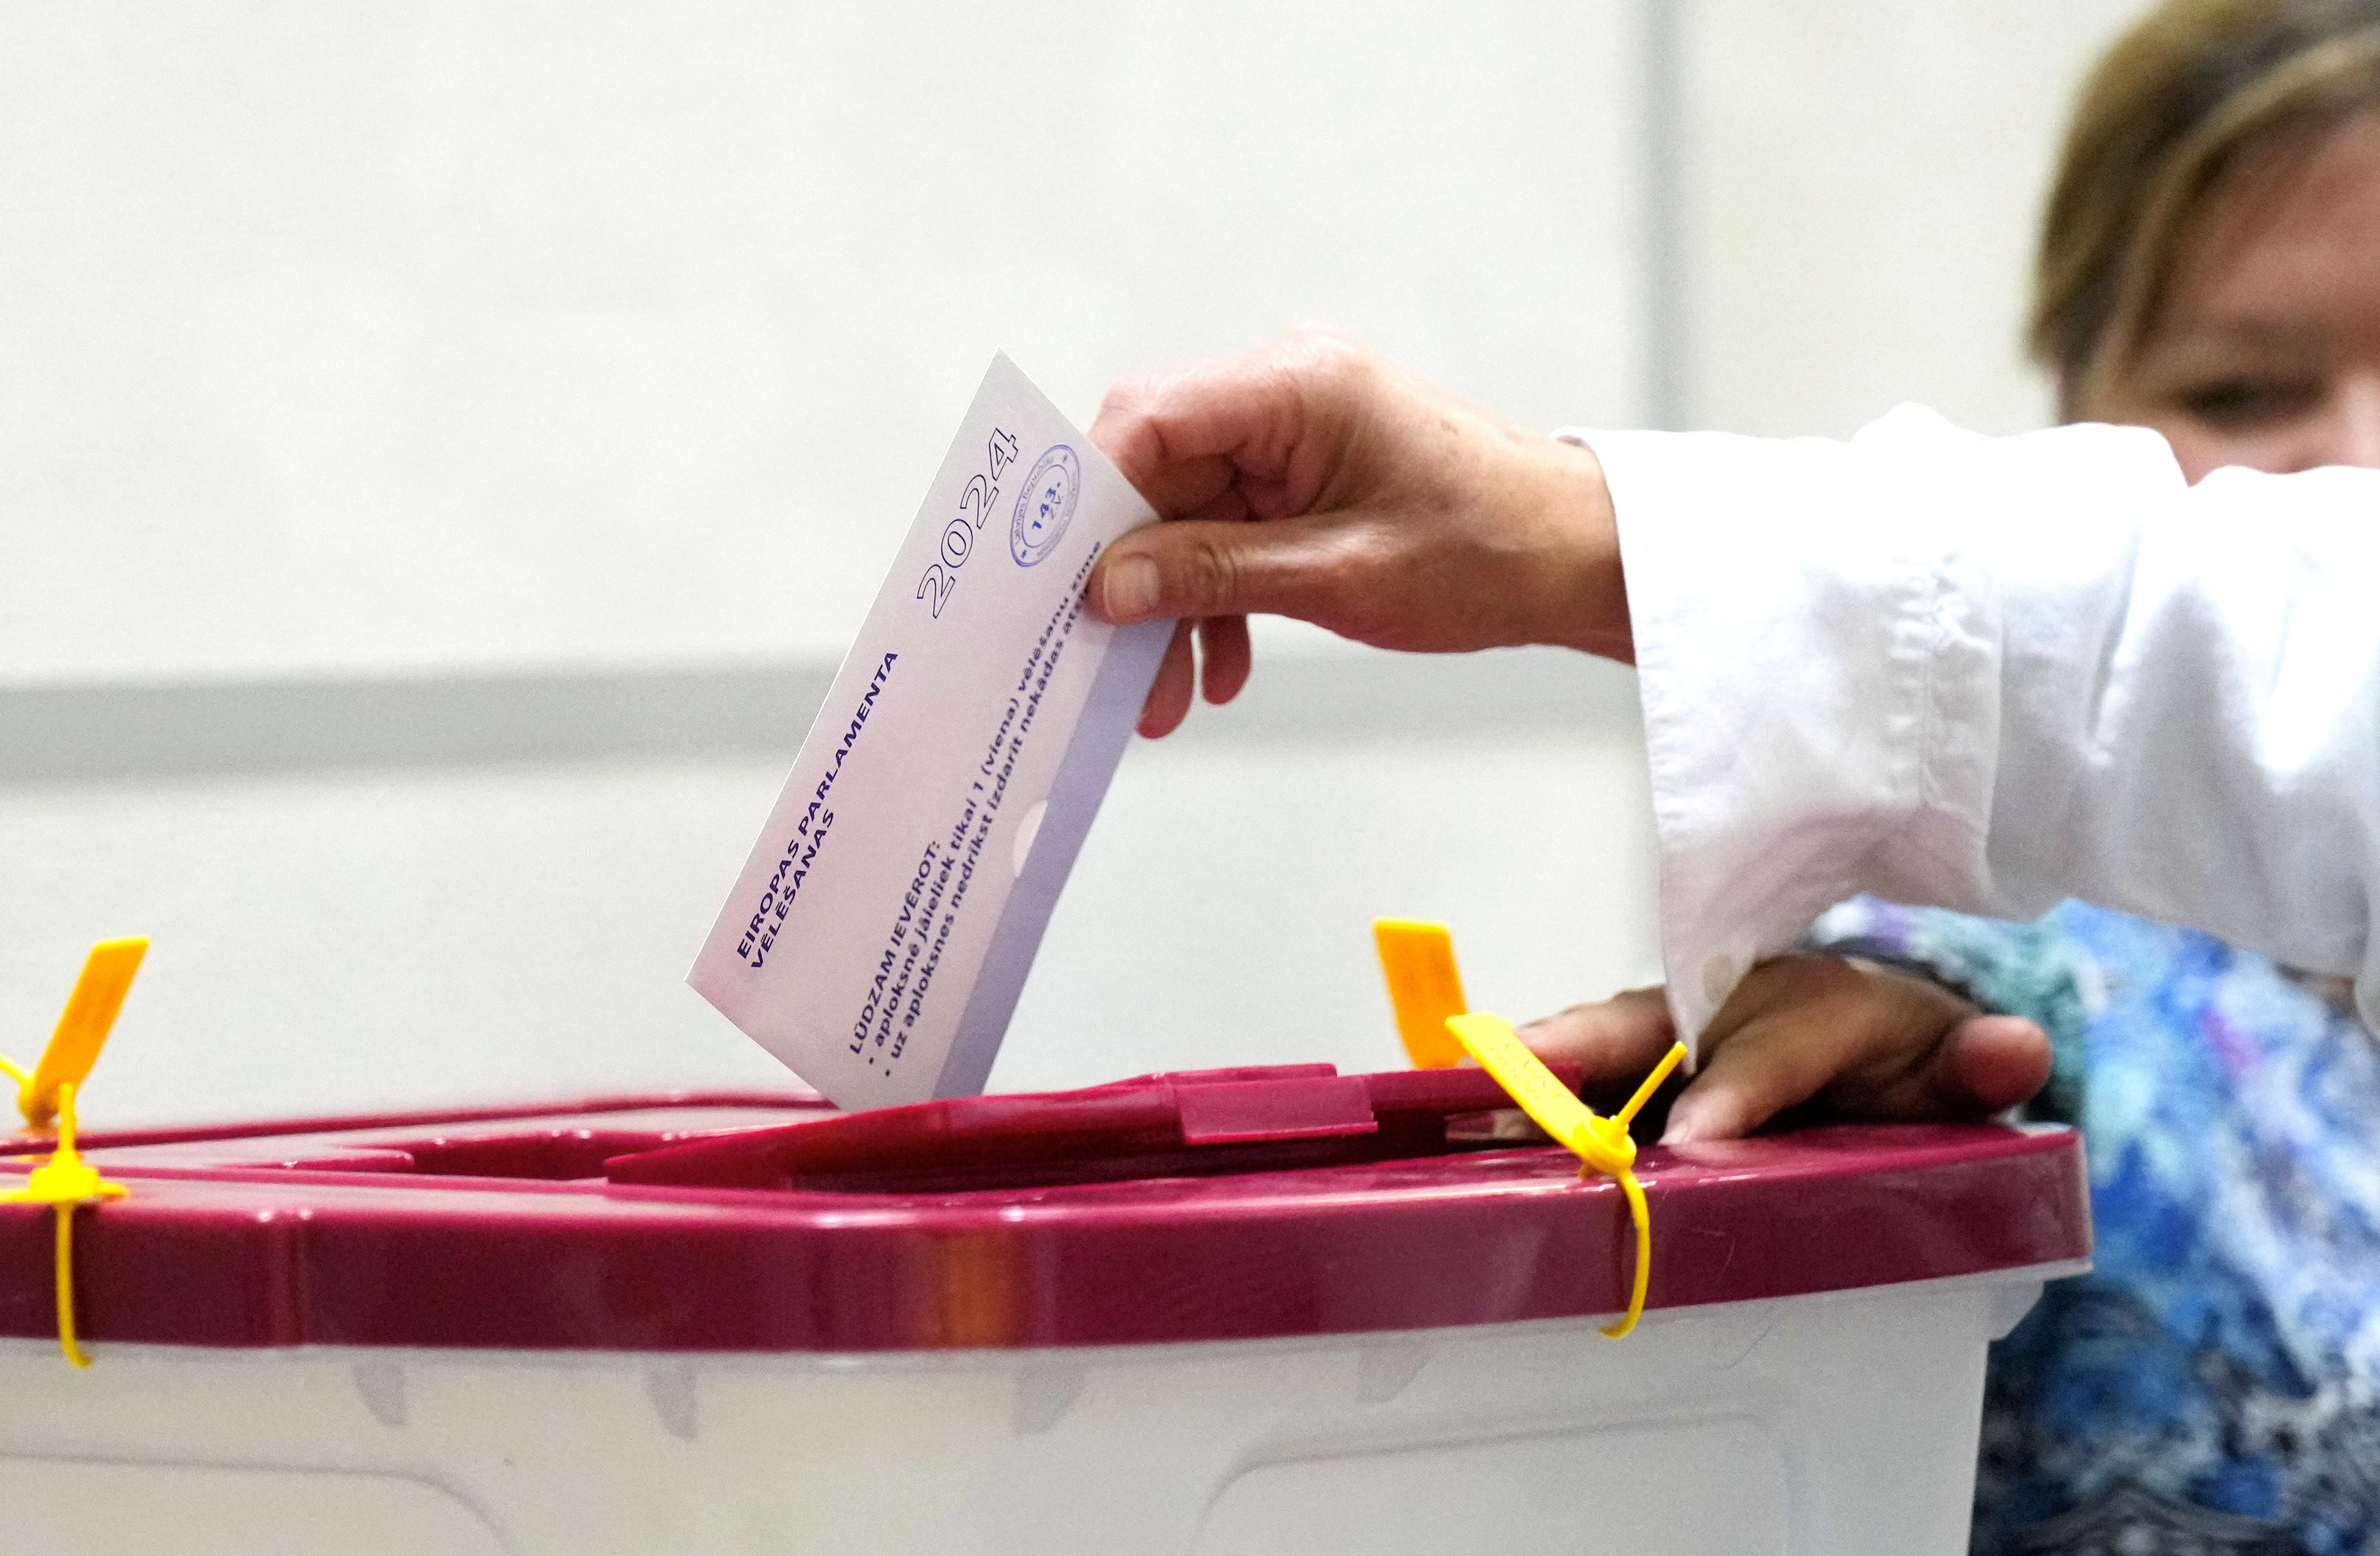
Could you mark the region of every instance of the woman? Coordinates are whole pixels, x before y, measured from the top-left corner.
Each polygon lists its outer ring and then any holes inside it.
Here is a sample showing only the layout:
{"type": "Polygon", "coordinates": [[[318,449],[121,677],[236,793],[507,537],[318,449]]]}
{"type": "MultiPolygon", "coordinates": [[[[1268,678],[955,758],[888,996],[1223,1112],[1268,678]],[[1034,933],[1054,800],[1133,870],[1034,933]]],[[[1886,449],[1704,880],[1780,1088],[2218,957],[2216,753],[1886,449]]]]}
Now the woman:
{"type": "MultiPolygon", "coordinates": [[[[1741,984],[1703,1034],[1704,1076],[1671,1112],[1671,1142],[1737,1133],[1812,1097],[1868,1112],[1973,1112],[2039,1086],[2046,1029],[2057,1064],[2035,1112],[2081,1123],[2090,1145],[2100,1245],[2096,1273],[2061,1285],[1994,1355],[1978,1493],[1977,1551],[2380,1551],[2380,1052],[2352,1014],[2343,980],[2302,979],[2216,939],[2070,903],[2026,927],[1861,900],[1822,921],[1809,954],[1767,965],[1741,984]]],[[[2070,419],[2155,428],[2192,484],[2225,465],[2283,472],[2336,465],[2380,466],[2380,0],[2180,0],[2154,12],[2118,44],[2085,91],[2046,213],[2032,337],[2070,419]]],[[[1539,1051],[1616,1071],[1646,1063],[1672,1036],[1671,1001],[1652,991],[1552,1018],[1529,1034],[1539,1051]]],[[[2216,804],[2197,824],[2227,826],[2216,804]]]]}
{"type": "MultiPolygon", "coordinates": [[[[2059,1074],[2034,1111],[2081,1124],[2091,1151],[2100,1248],[2095,1274],[2060,1284],[1992,1357],[1973,1547],[1979,1551],[2342,1551],[2380,1548],[2380,1055],[2337,979],[2306,979],[2217,940],[2070,902],[2035,925],[2016,926],[1861,901],[1822,920],[1813,948],[1872,954],[2048,1028],[2059,1074]]],[[[2192,482],[2225,465],[2284,472],[2325,465],[2380,467],[2380,4],[2196,3],[2165,5],[2120,41],[2085,91],[2045,221],[2031,344],[2058,378],[2069,419],[2139,423],[2162,432],[2192,482]]]]}
{"type": "MultiPolygon", "coordinates": [[[[1861,956],[1778,964],[1740,991],[1715,1035],[1760,1027],[1779,1050],[1812,1045],[1795,1025],[1874,1031],[1884,1053],[1912,1031],[1948,1036],[1982,1008],[2028,1018],[2051,1035],[2057,1071],[2032,1112],[2081,1124],[2091,1151],[2100,1250],[2093,1275],[2060,1284],[1992,1356],[1973,1544],[1977,1551],[2356,1551],[2380,1549],[2380,1059],[2338,979],[2304,978],[2214,938],[2071,903],[2024,927],[1864,899],[1822,919],[1810,949],[1861,956]]],[[[2031,337],[2035,356],[2057,374],[2067,419],[2141,424],[2161,432],[2191,482],[2226,465],[2283,472],[2330,465],[2380,467],[2380,5],[2187,0],[2160,6],[2117,44],[2085,90],[2047,209],[2031,337]]],[[[1657,1005],[1625,1002],[1544,1023],[1534,1036],[1547,1052],[1646,1046],[1621,1024],[1667,1030],[1657,1005]]],[[[1853,1106],[1875,1102],[1873,1065],[1844,1061],[1816,1088],[1789,1085],[1704,1125],[1724,1133],[1819,1088],[1853,1106]]]]}
{"type": "Polygon", "coordinates": [[[1439,650],[1549,641],[1640,662],[1664,856],[1664,940],[1673,983],[1539,1023],[1535,1046],[1615,1076],[1644,1067],[1677,1030],[1700,1036],[1703,1069],[1670,1112],[1670,1143],[1736,1134],[1806,1100],[1881,1115],[1985,1112],[2046,1089],[2043,1112],[2079,1119],[2091,1141],[2102,1240],[2097,1274],[2063,1287],[1996,1354],[1975,1541],[1980,1550],[2380,1550],[2380,1066],[2336,975],[2358,973],[2364,1013],[2380,1012],[2380,480],[2321,466],[2380,466],[2380,0],[2198,0],[2162,6],[2118,45],[2085,93],[2047,214],[2034,337],[2071,419],[2126,422],[2161,435],[2083,427],[1993,444],[1900,413],[1846,445],[1586,434],[1570,449],[1502,425],[1325,337],[1119,388],[1095,434],[1172,523],[1121,541],[1092,580],[1093,605],[1109,619],[1185,618],[1143,723],[1160,734],[1187,711],[1197,638],[1210,700],[1226,700],[1247,674],[1243,610],[1281,610],[1381,646],[1439,650]],[[1822,924],[1818,943],[1867,954],[1755,959],[1798,936],[1820,906],[1857,890],[2006,913],[2071,893],[2211,928],[2332,978],[2304,979],[2211,938],[2073,905],[2023,928],[1862,900],[1822,924]],[[2313,472],[2273,482],[2218,467],[2313,472]]]}
{"type": "MultiPolygon", "coordinates": [[[[1672,1110],[1668,1138],[1718,1137],[1814,1099],[1876,1114],[1986,1112],[2049,1086],[2035,1107],[2089,1138],[2101,1254],[2093,1277],[2065,1284],[1995,1353],[1975,1547],[1983,1551],[2380,1550],[2380,1061],[2337,979],[2307,979],[2204,935],[2073,904],[2025,927],[1872,900],[1828,917],[1814,938],[1858,956],[1675,955],[1719,901],[1762,895],[1760,851],[1699,869],[1692,809],[1712,773],[1663,739],[1726,711],[1704,674],[1682,676],[1669,662],[1730,627],[1727,610],[1656,606],[1670,618],[1645,670],[1672,965],[1701,978],[1541,1022],[1539,1050],[1597,1069],[1640,1068],[1680,1028],[1702,1032],[1703,1073],[1672,1110]]],[[[2183,0],[2163,6],[2119,43],[2084,91],[2045,227],[2032,344],[2057,376],[2068,419],[2155,428],[2192,484],[2223,465],[2275,471],[2380,463],[2380,0],[2183,0]]],[[[1101,439],[1170,517],[1300,526],[1172,526],[1143,547],[1126,542],[1093,586],[1103,614],[1200,616],[1212,700],[1233,693],[1246,672],[1245,639],[1228,608],[1289,612],[1393,648],[1556,641],[1623,657],[1645,650],[1668,534],[1641,517],[1625,544],[1627,602],[1609,547],[1572,543],[1631,508],[1690,507],[1699,456],[1663,456],[1657,479],[1616,439],[1590,438],[1600,469],[1393,377],[1392,371],[1310,338],[1237,368],[1125,385],[1102,418],[1101,439]],[[1349,452],[1411,450],[1378,470],[1349,452]],[[1306,391],[1353,373],[1358,392],[1306,391]]],[[[2324,821],[2301,816],[2178,884],[2156,875],[2191,846],[2136,847],[2122,869],[2083,858],[2030,866],[2034,881],[2170,911],[2351,972],[2360,963],[2330,951],[2321,920],[2369,919],[2270,857],[2324,821]],[[2301,885],[2239,893],[2320,904],[2311,925],[2223,899],[2226,874],[2301,885]]],[[[1989,895],[1927,872],[1957,837],[1876,865],[1888,839],[1923,828],[1923,807],[1903,807],[1891,828],[1820,827],[1806,880],[1828,877],[1949,903],[1989,895]]],[[[2021,783],[2006,763],[1973,802],[1998,830],[2001,812],[2044,810],[2092,768],[2154,772],[2155,752],[2108,735],[2108,704],[2154,699],[2153,656],[2094,707],[2060,784],[2021,783]]],[[[2168,808],[2202,837],[2310,784],[2301,764],[2266,762],[2274,780],[2199,784],[2194,810],[2168,808]]],[[[1928,469],[1876,506],[1893,520],[1981,458],[1919,428],[1907,441],[1928,469]]],[[[1190,626],[1151,699],[1146,729],[1160,734],[1186,710],[1190,626]]],[[[1793,846],[1822,807],[1790,788],[1765,835],[1793,846]]],[[[1857,445],[1809,480],[1857,492],[1878,480],[1857,445]]],[[[2380,525],[2380,486],[2334,489],[2331,514],[2380,525]]],[[[2239,512],[2276,510],[2230,473],[2211,482],[2239,512]]],[[[2102,432],[2067,471],[2086,483],[2115,459],[2102,432]]],[[[2187,749],[2164,766],[2221,777],[2222,749],[2187,749]]],[[[2055,460],[2027,470],[2028,490],[2051,498],[2055,460]]],[[[1780,887],[1768,923],[1808,914],[1780,887]]],[[[1767,494],[1742,482],[1704,508],[1767,494]]]]}

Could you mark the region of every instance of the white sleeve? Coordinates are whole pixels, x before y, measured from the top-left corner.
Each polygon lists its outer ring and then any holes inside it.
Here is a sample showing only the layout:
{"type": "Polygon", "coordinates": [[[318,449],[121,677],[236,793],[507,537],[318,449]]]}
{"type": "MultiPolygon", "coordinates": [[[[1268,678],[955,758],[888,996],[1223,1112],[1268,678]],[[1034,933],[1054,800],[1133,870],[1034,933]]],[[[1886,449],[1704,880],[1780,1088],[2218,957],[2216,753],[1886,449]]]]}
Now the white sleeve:
{"type": "Polygon", "coordinates": [[[1619,517],[1661,852],[1664,961],[1680,1030],[1698,1035],[1753,963],[1791,946],[1822,909],[1858,892],[2006,917],[2031,917],[2067,895],[2204,929],[2309,971],[2355,977],[2365,1021],[2380,1028],[2380,945],[2371,928],[2380,881],[2380,471],[2326,469],[2285,477],[2224,470],[2191,487],[2154,432],[2090,425],[1988,440],[1908,407],[1844,443],[1697,434],[1572,432],[1602,460],[1619,517]]]}

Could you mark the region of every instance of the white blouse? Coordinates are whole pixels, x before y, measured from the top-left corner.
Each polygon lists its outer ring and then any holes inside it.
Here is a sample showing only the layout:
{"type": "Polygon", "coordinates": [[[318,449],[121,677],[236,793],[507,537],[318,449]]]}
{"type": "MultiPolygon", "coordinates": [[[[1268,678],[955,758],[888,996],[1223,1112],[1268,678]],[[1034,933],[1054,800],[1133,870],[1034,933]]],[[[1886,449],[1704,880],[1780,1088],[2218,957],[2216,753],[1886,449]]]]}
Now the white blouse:
{"type": "Polygon", "coordinates": [[[1574,432],[1603,461],[1619,517],[1661,851],[1663,954],[1680,1030],[1698,1035],[1750,966],[1791,945],[1825,907],[1860,893],[2008,918],[2033,917],[2066,895],[2208,930],[2304,970],[2354,977],[2364,1020],[2380,1029],[2380,945],[2372,930],[2380,880],[2380,472],[2333,468],[2281,477],[2225,469],[2190,487],[2159,435],[2142,429],[2081,425],[1998,440],[1961,432],[1926,410],[1904,407],[1846,442],[1574,432]]]}

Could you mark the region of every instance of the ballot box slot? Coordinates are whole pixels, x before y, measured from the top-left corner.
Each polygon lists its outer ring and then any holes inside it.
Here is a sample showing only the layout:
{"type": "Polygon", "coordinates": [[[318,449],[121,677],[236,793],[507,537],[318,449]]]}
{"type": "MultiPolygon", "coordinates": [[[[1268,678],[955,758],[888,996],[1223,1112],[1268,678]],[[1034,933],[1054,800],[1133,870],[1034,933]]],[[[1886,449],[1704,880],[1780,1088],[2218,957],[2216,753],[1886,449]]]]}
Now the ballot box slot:
{"type": "Polygon", "coordinates": [[[252,1126],[249,1133],[161,1143],[94,1143],[93,1157],[113,1171],[192,1170],[470,1182],[483,1180],[601,1185],[606,1161],[801,1118],[815,1120],[834,1116],[831,1109],[809,1099],[791,1099],[783,1103],[663,1103],[614,1120],[599,1110],[565,1109],[559,1116],[395,1120],[395,1126],[335,1129],[252,1126]]]}
{"type": "Polygon", "coordinates": [[[606,1161],[623,1154],[654,1149],[688,1137],[684,1132],[565,1130],[529,1131],[464,1137],[340,1142],[324,1149],[318,1141],[299,1149],[273,1150],[273,1141],[257,1142],[262,1149],[250,1153],[221,1153],[209,1160],[208,1166],[222,1170],[559,1181],[601,1179],[606,1161]]]}
{"type": "Polygon", "coordinates": [[[576,1129],[459,1138],[442,1138],[395,1143],[395,1148],[411,1158],[413,1173],[433,1175],[558,1180],[601,1178],[607,1160],[625,1153],[658,1149],[672,1142],[673,1136],[657,1132],[576,1129]]]}
{"type": "MultiPolygon", "coordinates": [[[[1463,1069],[1342,1076],[1330,1065],[1299,1065],[1155,1075],[1075,1092],[954,1099],[843,1115],[796,1126],[761,1128],[618,1156],[606,1165],[611,1183],[871,1194],[930,1194],[1284,1171],[1436,1156],[1512,1146],[1536,1137],[1512,1124],[1501,1088],[1484,1071],[1463,1069]]],[[[1577,1072],[1557,1071],[1575,1089],[1577,1072]]]]}

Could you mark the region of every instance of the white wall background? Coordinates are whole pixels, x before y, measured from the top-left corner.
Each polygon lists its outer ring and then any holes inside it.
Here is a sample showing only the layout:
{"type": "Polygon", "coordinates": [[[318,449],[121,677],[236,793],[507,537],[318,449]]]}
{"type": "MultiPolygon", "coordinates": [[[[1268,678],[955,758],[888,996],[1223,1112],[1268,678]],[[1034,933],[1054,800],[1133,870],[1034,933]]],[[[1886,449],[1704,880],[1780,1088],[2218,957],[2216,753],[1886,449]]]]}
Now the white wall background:
{"type": "Polygon", "coordinates": [[[1687,155],[1688,302],[1678,345],[1694,421],[1765,435],[1846,435],[1900,402],[1915,399],[1975,430],[2007,433],[2043,424],[2054,412],[2048,383],[2025,364],[2021,339],[2037,215],[2074,91],[2098,53],[2147,0],[1681,0],[1687,155]]]}
{"type": "MultiPolygon", "coordinates": [[[[117,720],[114,685],[253,687],[832,663],[991,350],[1003,346],[1082,419],[1118,373],[1330,318],[1501,411],[1535,424],[1681,419],[1767,432],[1840,432],[1905,396],[1997,430],[2043,414],[2012,345],[2029,226],[2064,93],[2126,6],[2026,0],[1522,0],[843,6],[619,1],[211,6],[31,0],[0,12],[0,691],[117,720]]],[[[775,1067],[677,983],[799,739],[804,709],[712,748],[457,763],[431,717],[365,764],[260,759],[194,773],[155,752],[207,734],[152,712],[139,761],[48,757],[123,729],[0,723],[1,1051],[37,1050],[89,940],[147,931],[158,942],[91,1100],[117,1121],[776,1078],[775,1067]]],[[[1475,997],[1515,1016],[1609,990],[1650,968],[1653,872],[1626,688],[1579,666],[1581,697],[1459,716],[1554,666],[1490,657],[1446,675],[1278,632],[1268,652],[1306,669],[1269,720],[1224,713],[1127,761],[1028,988],[995,1085],[1072,1085],[1148,1068],[1278,1059],[1396,1062],[1365,928],[1381,911],[1455,921],[1475,997]]]]}
{"type": "Polygon", "coordinates": [[[1337,319],[1472,393],[1531,420],[1631,418],[1641,347],[1632,294],[1633,15],[1625,0],[1378,0],[1362,7],[1241,0],[1131,6],[1048,0],[990,10],[931,0],[863,6],[611,0],[228,6],[33,0],[0,14],[0,438],[11,565],[0,576],[0,662],[13,675],[167,675],[840,653],[991,353],[1002,346],[1084,420],[1129,369],[1242,346],[1308,314],[1337,319]]]}

